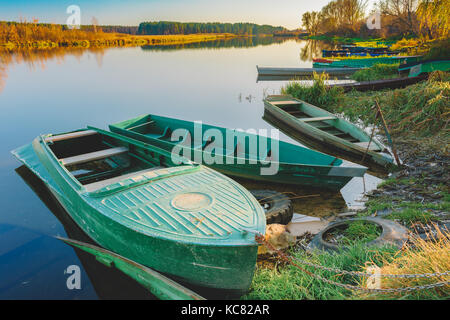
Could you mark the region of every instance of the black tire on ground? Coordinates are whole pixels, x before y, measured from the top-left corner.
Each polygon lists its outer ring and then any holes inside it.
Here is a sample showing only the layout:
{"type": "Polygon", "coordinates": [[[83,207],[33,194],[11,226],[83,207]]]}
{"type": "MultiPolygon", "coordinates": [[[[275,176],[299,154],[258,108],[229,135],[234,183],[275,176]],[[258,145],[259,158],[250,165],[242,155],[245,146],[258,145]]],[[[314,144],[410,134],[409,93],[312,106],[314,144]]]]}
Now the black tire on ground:
{"type": "Polygon", "coordinates": [[[280,224],[288,224],[292,220],[293,214],[293,206],[291,201],[287,195],[275,191],[269,190],[249,190],[252,194],[264,208],[266,217],[266,224],[273,224],[275,223],[280,224]]]}
{"type": "Polygon", "coordinates": [[[366,221],[374,223],[382,228],[382,233],[378,238],[365,244],[365,246],[382,246],[388,244],[401,248],[408,239],[408,230],[401,225],[393,221],[376,217],[363,217],[359,218],[347,219],[329,224],[326,228],[322,230],[312,239],[307,248],[309,250],[317,249],[331,251],[338,251],[346,246],[340,246],[327,242],[324,238],[325,234],[332,229],[346,224],[352,221],[366,221]]]}

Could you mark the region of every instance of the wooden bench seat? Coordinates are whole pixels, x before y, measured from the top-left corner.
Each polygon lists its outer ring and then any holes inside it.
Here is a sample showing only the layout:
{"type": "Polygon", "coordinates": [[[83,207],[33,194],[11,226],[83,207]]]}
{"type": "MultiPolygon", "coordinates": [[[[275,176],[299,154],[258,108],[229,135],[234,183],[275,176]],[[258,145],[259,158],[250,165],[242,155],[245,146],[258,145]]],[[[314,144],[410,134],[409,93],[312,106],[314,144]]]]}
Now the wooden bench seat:
{"type": "Polygon", "coordinates": [[[269,102],[275,105],[281,104],[282,105],[297,105],[301,104],[301,103],[297,101],[288,100],[284,101],[275,101],[269,102]]]}
{"type": "Polygon", "coordinates": [[[334,120],[338,118],[331,116],[327,116],[329,117],[324,117],[308,118],[304,118],[300,119],[301,121],[306,122],[319,122],[321,121],[334,120]]]}
{"type": "Polygon", "coordinates": [[[47,137],[45,138],[45,142],[53,142],[71,139],[83,137],[91,135],[98,134],[98,132],[93,130],[85,130],[81,131],[78,131],[65,134],[58,135],[47,137]]]}
{"type": "Polygon", "coordinates": [[[78,164],[92,161],[106,158],[118,155],[124,153],[128,152],[128,149],[124,147],[118,147],[116,148],[112,148],[94,152],[83,154],[71,157],[60,159],[59,160],[62,165],[66,166],[78,164]]]}

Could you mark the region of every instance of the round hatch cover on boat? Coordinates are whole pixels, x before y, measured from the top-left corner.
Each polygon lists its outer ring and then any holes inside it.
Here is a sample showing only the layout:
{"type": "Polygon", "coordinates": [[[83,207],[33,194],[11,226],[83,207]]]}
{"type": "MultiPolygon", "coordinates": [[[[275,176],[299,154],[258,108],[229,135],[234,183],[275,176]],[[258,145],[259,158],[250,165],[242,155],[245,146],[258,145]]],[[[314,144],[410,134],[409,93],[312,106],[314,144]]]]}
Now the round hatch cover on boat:
{"type": "Polygon", "coordinates": [[[172,206],[180,210],[190,211],[199,210],[209,206],[213,200],[211,196],[207,194],[196,192],[191,192],[189,193],[184,193],[178,195],[172,199],[172,206]]]}

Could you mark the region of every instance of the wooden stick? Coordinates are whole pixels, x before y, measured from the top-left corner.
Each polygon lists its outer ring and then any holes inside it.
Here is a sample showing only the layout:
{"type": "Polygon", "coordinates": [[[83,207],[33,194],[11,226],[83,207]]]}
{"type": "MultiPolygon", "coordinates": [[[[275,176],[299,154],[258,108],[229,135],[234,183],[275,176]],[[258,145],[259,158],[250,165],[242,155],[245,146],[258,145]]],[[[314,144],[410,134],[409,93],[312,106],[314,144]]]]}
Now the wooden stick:
{"type": "Polygon", "coordinates": [[[367,146],[367,148],[364,154],[363,155],[362,159],[362,163],[364,163],[365,158],[370,148],[370,145],[373,139],[374,134],[376,126],[375,127],[375,123],[379,115],[379,111],[378,110],[375,116],[374,124],[370,138],[369,142],[367,146]]]}
{"type": "Polygon", "coordinates": [[[386,121],[385,120],[378,102],[378,100],[375,100],[378,110],[380,114],[386,135],[390,144],[396,161],[398,166],[402,165],[401,164],[394,145],[389,132],[386,121]]]}

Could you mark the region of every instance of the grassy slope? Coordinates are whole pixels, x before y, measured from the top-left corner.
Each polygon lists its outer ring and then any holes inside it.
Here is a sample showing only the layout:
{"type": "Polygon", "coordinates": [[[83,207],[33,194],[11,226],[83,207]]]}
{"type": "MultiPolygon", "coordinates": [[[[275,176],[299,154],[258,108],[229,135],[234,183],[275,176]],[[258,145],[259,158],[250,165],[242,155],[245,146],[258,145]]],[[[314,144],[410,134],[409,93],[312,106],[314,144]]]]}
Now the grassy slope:
{"type": "MultiPolygon", "coordinates": [[[[435,72],[428,80],[403,89],[368,92],[352,92],[345,94],[339,89],[326,87],[324,83],[325,76],[314,75],[315,80],[312,86],[307,87],[295,82],[289,84],[281,91],[336,113],[341,113],[352,120],[360,119],[367,124],[374,124],[374,112],[371,108],[377,99],[380,104],[387,122],[395,139],[402,139],[420,147],[425,142],[432,148],[447,154],[449,142],[448,130],[450,73],[435,72]]],[[[436,242],[427,242],[416,238],[410,246],[398,252],[389,247],[368,249],[360,243],[353,244],[349,249],[338,254],[332,254],[325,252],[309,255],[302,251],[291,252],[297,257],[329,267],[336,267],[347,270],[363,270],[364,265],[374,263],[382,268],[382,272],[389,274],[440,272],[450,270],[450,244],[448,240],[440,240],[436,242]]],[[[292,266],[280,265],[274,269],[258,268],[251,290],[243,299],[447,299],[450,295],[449,285],[436,289],[415,291],[401,294],[369,294],[359,291],[350,291],[315,279],[292,266]]],[[[396,220],[408,226],[417,223],[430,223],[434,218],[429,212],[430,209],[449,211],[450,199],[446,186],[435,185],[432,192],[443,192],[443,199],[435,203],[426,203],[404,200],[393,202],[393,198],[372,198],[367,204],[367,210],[360,215],[368,215],[387,208],[394,210],[386,218],[396,220]]],[[[418,279],[386,280],[382,282],[383,288],[396,288],[434,283],[438,281],[449,281],[449,276],[429,279],[425,278],[418,279]]],[[[364,286],[365,279],[350,278],[306,267],[305,268],[328,279],[347,284],[364,286]]],[[[417,179],[403,179],[391,178],[382,183],[386,185],[412,184],[416,186],[422,182],[417,179]]]]}
{"type": "Polygon", "coordinates": [[[353,121],[360,119],[366,124],[373,124],[375,120],[375,113],[372,108],[378,100],[386,121],[392,134],[397,137],[420,138],[438,135],[448,136],[447,128],[450,111],[449,97],[450,91],[450,73],[436,72],[428,80],[402,89],[364,92],[353,91],[346,94],[338,88],[330,88],[325,85],[326,76],[315,75],[315,80],[313,86],[305,86],[295,82],[289,84],[282,89],[282,93],[289,94],[318,106],[334,113],[341,113],[353,121]]]}

